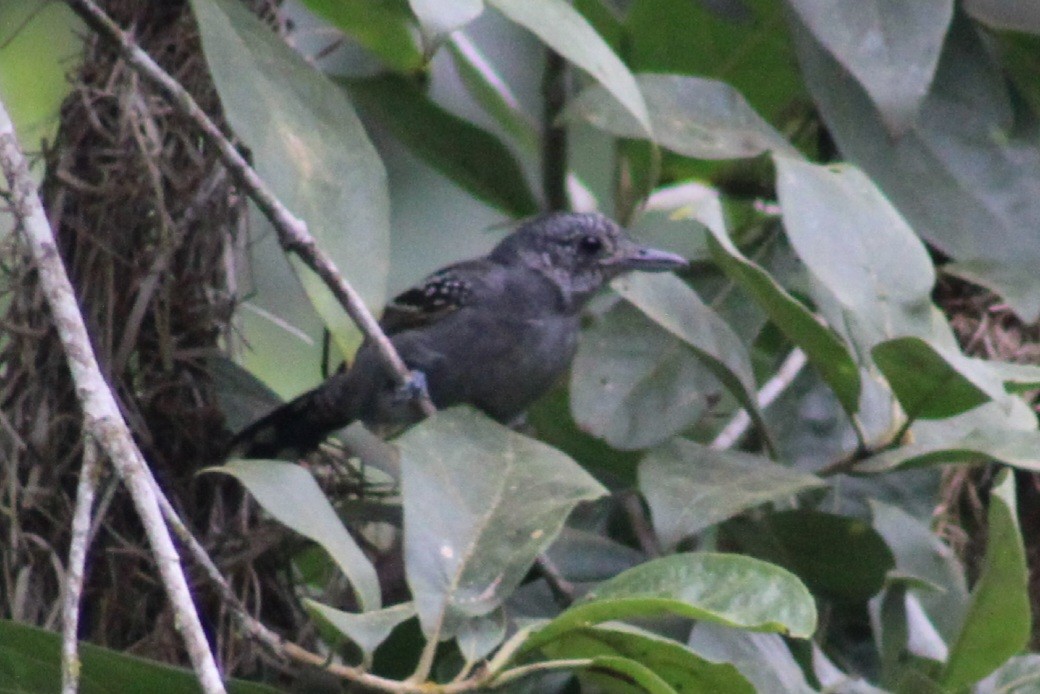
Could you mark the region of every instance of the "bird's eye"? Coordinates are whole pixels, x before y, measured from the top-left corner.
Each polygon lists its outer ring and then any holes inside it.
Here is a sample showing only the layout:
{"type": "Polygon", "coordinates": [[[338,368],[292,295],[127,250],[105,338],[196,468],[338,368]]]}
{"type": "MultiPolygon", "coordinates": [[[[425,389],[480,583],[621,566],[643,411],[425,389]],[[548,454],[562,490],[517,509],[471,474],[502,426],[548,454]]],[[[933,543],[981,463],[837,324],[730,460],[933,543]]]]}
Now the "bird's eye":
{"type": "Polygon", "coordinates": [[[589,235],[581,238],[578,245],[580,250],[584,253],[591,255],[598,253],[603,249],[603,240],[597,236],[589,235]]]}

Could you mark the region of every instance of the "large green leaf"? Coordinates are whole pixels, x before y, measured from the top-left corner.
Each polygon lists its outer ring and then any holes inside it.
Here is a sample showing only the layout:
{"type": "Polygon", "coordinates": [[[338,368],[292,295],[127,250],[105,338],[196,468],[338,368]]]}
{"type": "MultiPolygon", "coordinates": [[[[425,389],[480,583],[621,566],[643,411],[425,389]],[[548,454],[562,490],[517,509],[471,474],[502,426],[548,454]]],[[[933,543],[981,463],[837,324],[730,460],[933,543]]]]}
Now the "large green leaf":
{"type": "MultiPolygon", "coordinates": [[[[250,148],[256,170],[288,208],[307,222],[310,232],[371,309],[380,308],[385,298],[389,256],[389,207],[385,170],[343,90],[327,80],[238,2],[231,0],[192,0],[206,56],[226,116],[237,136],[250,148]]],[[[309,296],[344,353],[351,354],[360,336],[355,326],[318,277],[297,263],[295,267],[309,296]]]]}
{"type": "Polygon", "coordinates": [[[319,544],[326,550],[350,581],[362,610],[379,609],[381,602],[379,582],[374,568],[347,530],[309,472],[298,465],[277,460],[233,460],[222,466],[209,468],[205,471],[232,475],[245,486],[265,511],[281,523],[319,544]]]}
{"type": "Polygon", "coordinates": [[[631,72],[603,39],[580,13],[563,0],[487,0],[488,4],[504,14],[512,21],[528,29],[552,49],[568,60],[586,71],[601,84],[624,106],[640,124],[644,133],[652,132],[647,106],[631,72]]]}
{"type": "Polygon", "coordinates": [[[451,637],[464,619],[489,613],[514,591],[535,559],[555,538],[572,508],[580,501],[597,498],[607,491],[563,453],[540,442],[515,433],[467,407],[443,411],[412,428],[396,442],[402,451],[402,487],[404,514],[404,546],[407,577],[424,633],[451,637]]]}
{"type": "Polygon", "coordinates": [[[885,376],[908,417],[911,421],[918,418],[939,419],[957,415],[991,400],[998,402],[1006,398],[1002,380],[984,361],[968,358],[958,351],[939,348],[917,337],[903,337],[876,344],[871,352],[874,361],[885,376]]]}
{"type": "Polygon", "coordinates": [[[758,428],[768,448],[772,451],[772,443],[761,416],[757,401],[756,386],[749,356],[738,336],[716,313],[701,301],[697,294],[678,278],[670,274],[636,273],[612,282],[612,287],[627,300],[636,306],[658,325],[686,343],[720,381],[724,384],[747,411],[758,428]]]}
{"type": "Polygon", "coordinates": [[[676,2],[668,0],[634,0],[626,18],[626,57],[634,70],[641,72],[679,73],[722,80],[746,96],[754,109],[776,124],[789,115],[792,104],[805,99],[805,90],[798,72],[791,41],[783,29],[785,7],[775,0],[743,0],[739,3],[676,2]]]}
{"type": "Polygon", "coordinates": [[[413,152],[458,185],[483,201],[516,218],[534,215],[538,210],[538,205],[515,158],[497,137],[458,117],[434,103],[409,80],[392,74],[349,82],[351,94],[365,109],[388,127],[413,152]]]}
{"type": "MultiPolygon", "coordinates": [[[[766,151],[775,151],[798,157],[797,151],[747,104],[743,97],[728,84],[715,80],[671,74],[639,74],[636,79],[649,109],[653,140],[661,146],[683,155],[708,159],[727,159],[753,157],[766,151]]],[[[618,137],[631,138],[646,138],[648,134],[636,118],[618,105],[602,85],[592,85],[571,100],[563,115],[568,122],[583,120],[618,137]]]]}
{"type": "MultiPolygon", "coordinates": [[[[699,656],[678,642],[622,624],[612,624],[572,630],[564,637],[550,643],[543,649],[548,656],[555,659],[587,658],[607,655],[624,658],[640,663],[655,673],[677,692],[710,692],[714,694],[754,694],[754,689],[732,664],[711,662],[699,656]]],[[[638,687],[629,687],[615,680],[601,682],[611,693],[642,692],[638,687]]]]}
{"type": "MultiPolygon", "coordinates": [[[[837,305],[827,320],[838,329],[851,332],[856,343],[868,348],[882,339],[908,334],[931,335],[930,292],[936,278],[931,261],[922,243],[887,199],[861,171],[851,166],[823,166],[783,157],[774,157],[777,167],[777,187],[785,228],[792,245],[811,273],[837,305]]],[[[827,313],[829,308],[824,300],[820,306],[827,313]]]]}
{"type": "Polygon", "coordinates": [[[1018,519],[1014,475],[1006,468],[998,476],[990,495],[986,551],[981,574],[972,592],[967,614],[959,635],[952,647],[942,680],[943,687],[955,691],[966,687],[988,675],[1026,646],[1030,636],[1031,622],[1027,563],[1018,519]]]}
{"type": "Polygon", "coordinates": [[[765,458],[735,451],[716,451],[692,441],[676,439],[650,451],[639,465],[639,488],[648,502],[657,536],[666,547],[673,546],[683,539],[742,512],[768,502],[794,496],[802,491],[825,485],[819,478],[784,466],[765,458]]]}
{"type": "Polygon", "coordinates": [[[861,87],[796,23],[796,43],[806,79],[828,127],[844,156],[865,169],[910,221],[916,231],[957,263],[954,270],[999,292],[1027,323],[1040,316],[1040,286],[1035,280],[1035,269],[1040,263],[1040,244],[1036,243],[1035,220],[1040,218],[1040,148],[1032,134],[1017,131],[1015,108],[1006,81],[976,27],[962,17],[955,17],[944,48],[931,92],[922,105],[913,127],[900,138],[891,138],[878,113],[861,87]]]}
{"type": "Polygon", "coordinates": [[[751,633],[706,622],[695,624],[688,643],[691,650],[710,660],[732,663],[759,693],[773,692],[788,694],[813,694],[817,691],[807,683],[804,672],[781,637],[776,634],[751,633]]]}
{"type": "Polygon", "coordinates": [[[609,621],[656,616],[667,613],[698,620],[759,631],[781,632],[797,638],[808,638],[816,627],[816,608],[811,594],[796,577],[780,567],[745,556],[708,553],[686,553],[653,560],[635,567],[601,584],[542,628],[533,631],[524,644],[522,652],[538,648],[576,629],[609,621]]]}
{"type": "Polygon", "coordinates": [[[912,2],[893,0],[788,0],[802,21],[812,32],[816,40],[828,50],[838,62],[862,84],[892,132],[898,136],[911,125],[932,81],[945,35],[953,15],[953,0],[916,0],[912,2]]]}
{"type": "Polygon", "coordinates": [[[726,526],[751,553],[788,569],[806,583],[814,593],[855,603],[864,601],[877,593],[884,584],[887,572],[894,566],[894,558],[884,541],[872,527],[858,519],[806,509],[772,513],[760,522],[735,522],[726,526]]]}
{"type": "Polygon", "coordinates": [[[418,43],[414,21],[405,0],[302,0],[304,5],[356,40],[379,57],[390,67],[401,72],[409,72],[417,70],[423,66],[423,55],[418,43]]]}
{"type": "Polygon", "coordinates": [[[582,430],[601,438],[614,447],[625,450],[643,449],[665,441],[693,424],[705,411],[709,396],[720,388],[718,382],[683,341],[661,328],[631,304],[621,301],[602,316],[597,317],[584,329],[571,370],[570,392],[571,412],[582,430]]]}
{"type": "Polygon", "coordinates": [[[721,226],[708,224],[710,234],[709,247],[716,262],[730,278],[751,295],[779,329],[805,352],[807,358],[831,387],[846,412],[853,413],[859,409],[861,382],[859,370],[847,346],[803,304],[792,297],[777,281],[758,265],[748,259],[739,251],[721,226]]]}
{"type": "MultiPolygon", "coordinates": [[[[200,690],[198,678],[192,671],[118,652],[84,642],[79,644],[80,668],[80,693],[85,694],[197,694],[200,690]]],[[[0,619],[0,692],[15,694],[50,694],[61,691],[61,635],[37,627],[0,619]]],[[[226,683],[229,694],[275,694],[281,690],[258,683],[230,679],[226,683]]]]}

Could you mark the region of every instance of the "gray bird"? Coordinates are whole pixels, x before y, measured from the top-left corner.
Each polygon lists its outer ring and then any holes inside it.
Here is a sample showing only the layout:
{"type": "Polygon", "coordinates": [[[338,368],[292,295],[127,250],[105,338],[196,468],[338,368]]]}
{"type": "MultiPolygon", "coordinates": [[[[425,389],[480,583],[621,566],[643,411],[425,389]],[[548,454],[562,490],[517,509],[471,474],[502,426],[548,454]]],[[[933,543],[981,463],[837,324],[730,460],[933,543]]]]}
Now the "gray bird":
{"type": "MultiPolygon", "coordinates": [[[[486,256],[445,267],[395,298],[386,308],[380,324],[401,356],[438,408],[467,402],[502,423],[510,423],[564,374],[575,353],[582,307],[606,282],[628,271],[668,271],[688,265],[681,256],[636,244],[619,225],[600,214],[555,213],[528,220],[503,240],[486,256]]],[[[406,425],[422,418],[411,397],[392,379],[371,343],[361,346],[350,369],[331,376],[324,383],[271,412],[233,437],[230,448],[232,456],[261,458],[301,455],[316,448],[328,434],[358,419],[376,430],[406,425]]]]}

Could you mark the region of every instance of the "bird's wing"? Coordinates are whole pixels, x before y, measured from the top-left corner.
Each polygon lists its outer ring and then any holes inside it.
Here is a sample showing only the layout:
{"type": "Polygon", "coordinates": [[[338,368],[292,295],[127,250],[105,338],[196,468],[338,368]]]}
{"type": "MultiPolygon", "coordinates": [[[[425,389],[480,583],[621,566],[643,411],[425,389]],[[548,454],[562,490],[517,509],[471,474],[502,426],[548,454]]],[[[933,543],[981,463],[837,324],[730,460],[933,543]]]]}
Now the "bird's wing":
{"type": "Polygon", "coordinates": [[[380,322],[383,329],[389,336],[408,330],[420,328],[436,322],[471,302],[474,294],[474,279],[479,276],[478,264],[486,261],[467,261],[438,270],[418,284],[400,294],[387,304],[380,322]]]}

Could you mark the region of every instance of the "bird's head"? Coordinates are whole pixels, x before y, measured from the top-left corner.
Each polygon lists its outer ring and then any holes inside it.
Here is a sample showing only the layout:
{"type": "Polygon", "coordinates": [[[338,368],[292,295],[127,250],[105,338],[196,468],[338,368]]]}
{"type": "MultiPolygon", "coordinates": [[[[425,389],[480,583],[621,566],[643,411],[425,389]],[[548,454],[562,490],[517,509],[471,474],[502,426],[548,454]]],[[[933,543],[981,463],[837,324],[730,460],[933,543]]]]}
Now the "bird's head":
{"type": "Polygon", "coordinates": [[[637,244],[618,224],[598,213],[553,213],[528,220],[496,246],[489,258],[505,265],[523,265],[542,273],[558,285],[566,302],[578,308],[596,291],[613,278],[629,271],[668,271],[688,266],[687,260],[675,254],[637,244]]]}

